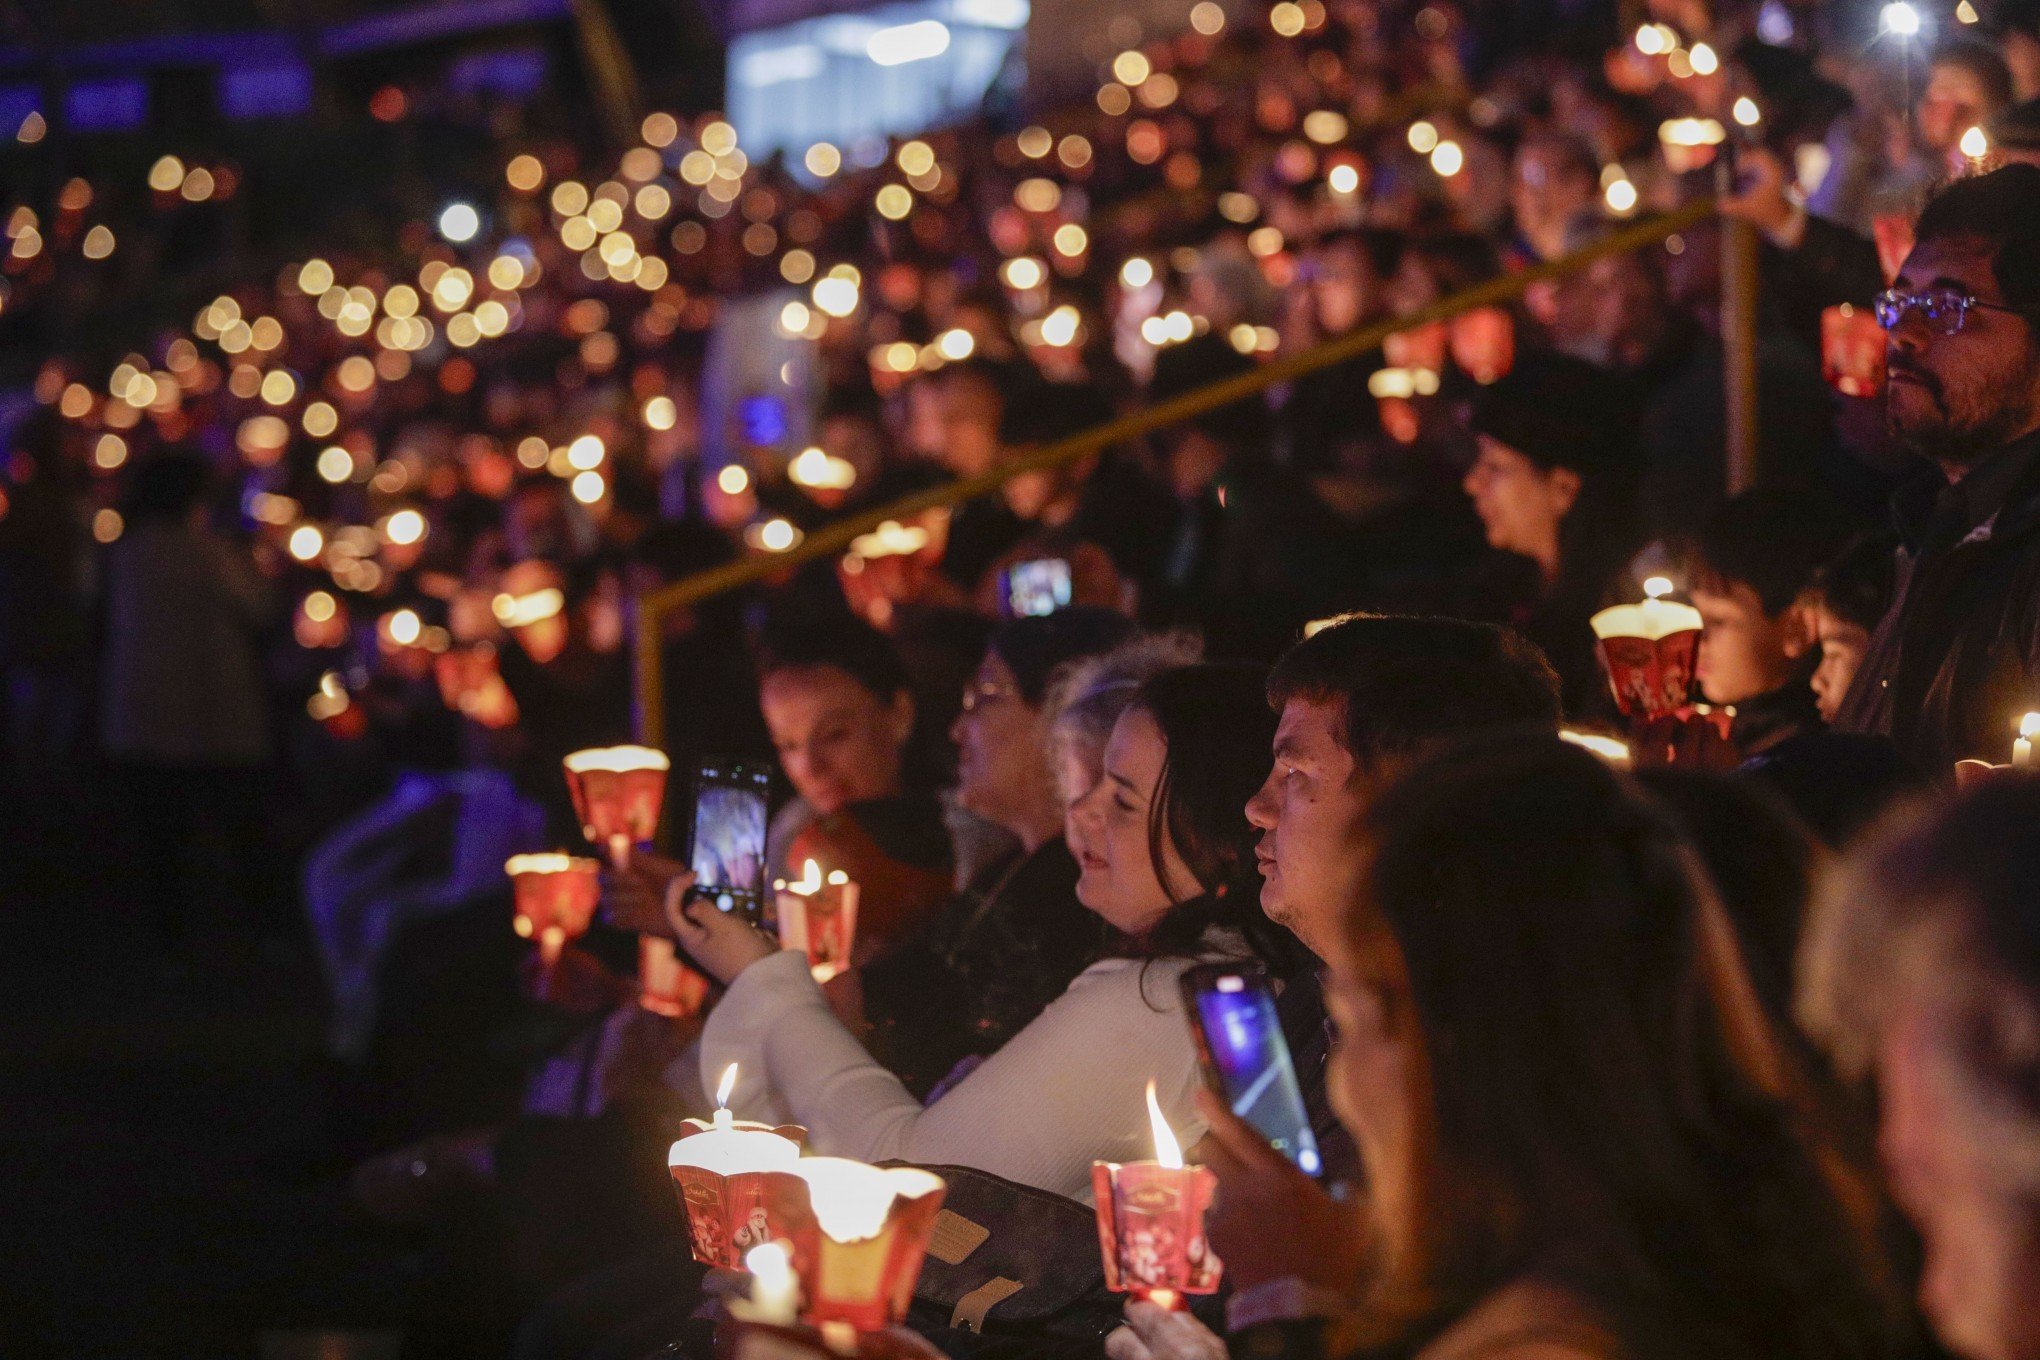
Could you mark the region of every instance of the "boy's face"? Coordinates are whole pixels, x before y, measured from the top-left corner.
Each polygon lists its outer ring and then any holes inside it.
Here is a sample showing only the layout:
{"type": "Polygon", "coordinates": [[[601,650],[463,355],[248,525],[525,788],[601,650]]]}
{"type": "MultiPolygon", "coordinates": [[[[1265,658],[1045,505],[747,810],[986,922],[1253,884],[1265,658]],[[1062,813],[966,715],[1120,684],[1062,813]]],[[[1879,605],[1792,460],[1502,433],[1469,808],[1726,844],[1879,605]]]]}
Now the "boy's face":
{"type": "Polygon", "coordinates": [[[1767,615],[1755,591],[1743,583],[1715,583],[1723,593],[1696,587],[1691,590],[1692,602],[1701,615],[1703,627],[1696,670],[1702,692],[1707,702],[1724,705],[1745,702],[1789,683],[1795,657],[1804,650],[1792,609],[1788,608],[1775,618],[1767,615]]]}
{"type": "Polygon", "coordinates": [[[1820,658],[1810,681],[1822,719],[1832,723],[1862,661],[1870,640],[1869,630],[1840,618],[1822,604],[1815,603],[1806,610],[1814,641],[1820,646],[1820,658]]]}

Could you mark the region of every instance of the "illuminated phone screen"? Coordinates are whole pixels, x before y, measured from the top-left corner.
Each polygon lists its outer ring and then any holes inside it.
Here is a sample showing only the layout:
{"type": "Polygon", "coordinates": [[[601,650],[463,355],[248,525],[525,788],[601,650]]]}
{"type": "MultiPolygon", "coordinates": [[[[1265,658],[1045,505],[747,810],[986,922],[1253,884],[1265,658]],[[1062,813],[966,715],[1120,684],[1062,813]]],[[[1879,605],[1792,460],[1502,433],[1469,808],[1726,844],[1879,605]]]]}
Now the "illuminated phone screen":
{"type": "Polygon", "coordinates": [[[691,864],[696,879],[695,894],[725,912],[739,912],[755,922],[762,917],[770,771],[752,765],[703,765],[697,783],[691,864]]]}
{"type": "Polygon", "coordinates": [[[1232,1110],[1307,1174],[1316,1175],[1323,1169],[1321,1159],[1287,1045],[1278,1022],[1271,993],[1258,978],[1225,973],[1200,986],[1195,1001],[1211,1067],[1232,1110]]]}

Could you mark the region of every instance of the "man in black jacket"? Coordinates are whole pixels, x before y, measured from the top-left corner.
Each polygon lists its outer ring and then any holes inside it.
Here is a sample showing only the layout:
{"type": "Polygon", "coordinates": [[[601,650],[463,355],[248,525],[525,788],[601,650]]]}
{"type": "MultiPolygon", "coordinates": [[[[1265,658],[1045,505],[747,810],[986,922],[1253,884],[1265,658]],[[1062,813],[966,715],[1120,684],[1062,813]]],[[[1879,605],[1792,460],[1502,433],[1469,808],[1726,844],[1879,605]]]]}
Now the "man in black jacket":
{"type": "Polygon", "coordinates": [[[2040,332],[2040,168],[2017,164],[1956,182],[1929,203],[1917,227],[1917,243],[1892,290],[1879,299],[1879,318],[1891,335],[1887,419],[1894,433],[1931,466],[1895,499],[1900,539],[1896,601],[1879,627],[1835,725],[1843,730],[1889,734],[1924,775],[1947,780],[1955,760],[1973,757],[2004,763],[2021,714],[2040,707],[2040,332]]]}

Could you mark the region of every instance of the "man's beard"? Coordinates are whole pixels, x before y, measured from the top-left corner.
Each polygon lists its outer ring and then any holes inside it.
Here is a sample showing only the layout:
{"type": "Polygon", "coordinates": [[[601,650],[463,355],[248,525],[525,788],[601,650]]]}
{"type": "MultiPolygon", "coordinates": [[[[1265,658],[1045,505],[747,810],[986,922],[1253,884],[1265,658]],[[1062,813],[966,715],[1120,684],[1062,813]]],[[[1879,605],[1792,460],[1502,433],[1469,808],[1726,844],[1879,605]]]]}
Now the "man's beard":
{"type": "Polygon", "coordinates": [[[1886,421],[1888,431],[1909,449],[1948,468],[1970,468],[2033,426],[2031,404],[2013,405],[1996,404],[1980,419],[1964,425],[1955,421],[1940,383],[1920,373],[1922,394],[1931,397],[1932,409],[1925,420],[1902,426],[1887,398],[1886,421]]]}

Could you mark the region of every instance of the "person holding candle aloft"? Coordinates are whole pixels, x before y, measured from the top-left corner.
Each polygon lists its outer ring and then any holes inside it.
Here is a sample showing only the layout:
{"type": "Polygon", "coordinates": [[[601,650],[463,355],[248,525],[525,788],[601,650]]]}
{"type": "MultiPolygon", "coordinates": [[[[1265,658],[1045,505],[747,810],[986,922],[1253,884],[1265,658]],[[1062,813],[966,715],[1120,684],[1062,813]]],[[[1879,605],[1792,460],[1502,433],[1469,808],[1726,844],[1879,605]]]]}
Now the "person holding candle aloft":
{"type": "Polygon", "coordinates": [[[1143,685],[1138,702],[1120,718],[1107,747],[1104,778],[1073,807],[1073,816],[1096,811],[1103,835],[1087,839],[1078,894],[1123,940],[1118,951],[1088,969],[1042,1014],[925,1109],[836,1022],[800,955],[782,951],[750,927],[697,905],[687,908],[679,934],[684,949],[731,987],[703,1033],[703,1070],[738,1061],[747,1080],[736,1100],[754,1112],[778,1106],[809,1128],[813,1148],[861,1158],[965,1164],[1079,1200],[1090,1198],[1092,1161],[1137,1159],[1148,1133],[1144,1089],[1154,1079],[1169,1122],[1193,1140],[1203,1129],[1189,1098],[1198,1083],[1195,1052],[1175,994],[1175,977],[1194,960],[1264,955],[1281,970],[1294,943],[1254,911],[1250,832],[1238,812],[1259,776],[1273,723],[1261,698],[1262,675],[1251,667],[1197,666],[1166,672],[1143,685]]]}
{"type": "MultiPolygon", "coordinates": [[[[1274,1358],[1382,1351],[1433,1360],[1562,1360],[1875,1357],[1894,1353],[1905,1317],[1878,1242],[1883,1206],[1839,1121],[1817,1100],[1798,1053],[1757,1003],[1732,927],[1676,821],[1636,785],[1582,750],[1527,734],[1481,740],[1429,760],[1372,803],[1346,862],[1356,877],[1332,955],[1328,1000],[1340,1034],[1332,1065],[1333,1100],[1361,1148],[1367,1190],[1353,1208],[1364,1228],[1361,1269],[1345,1286],[1335,1325],[1267,1322],[1236,1342],[1242,1353],[1274,1358]]],[[[1114,1360],[1188,1360],[1209,1344],[1137,1308],[1107,1347],[1114,1360]]],[[[1207,1106],[1215,1130],[1237,1137],[1228,1112],[1207,1106]]],[[[1293,1234],[1295,1223],[1266,1222],[1265,1234],[1293,1234]]]]}

